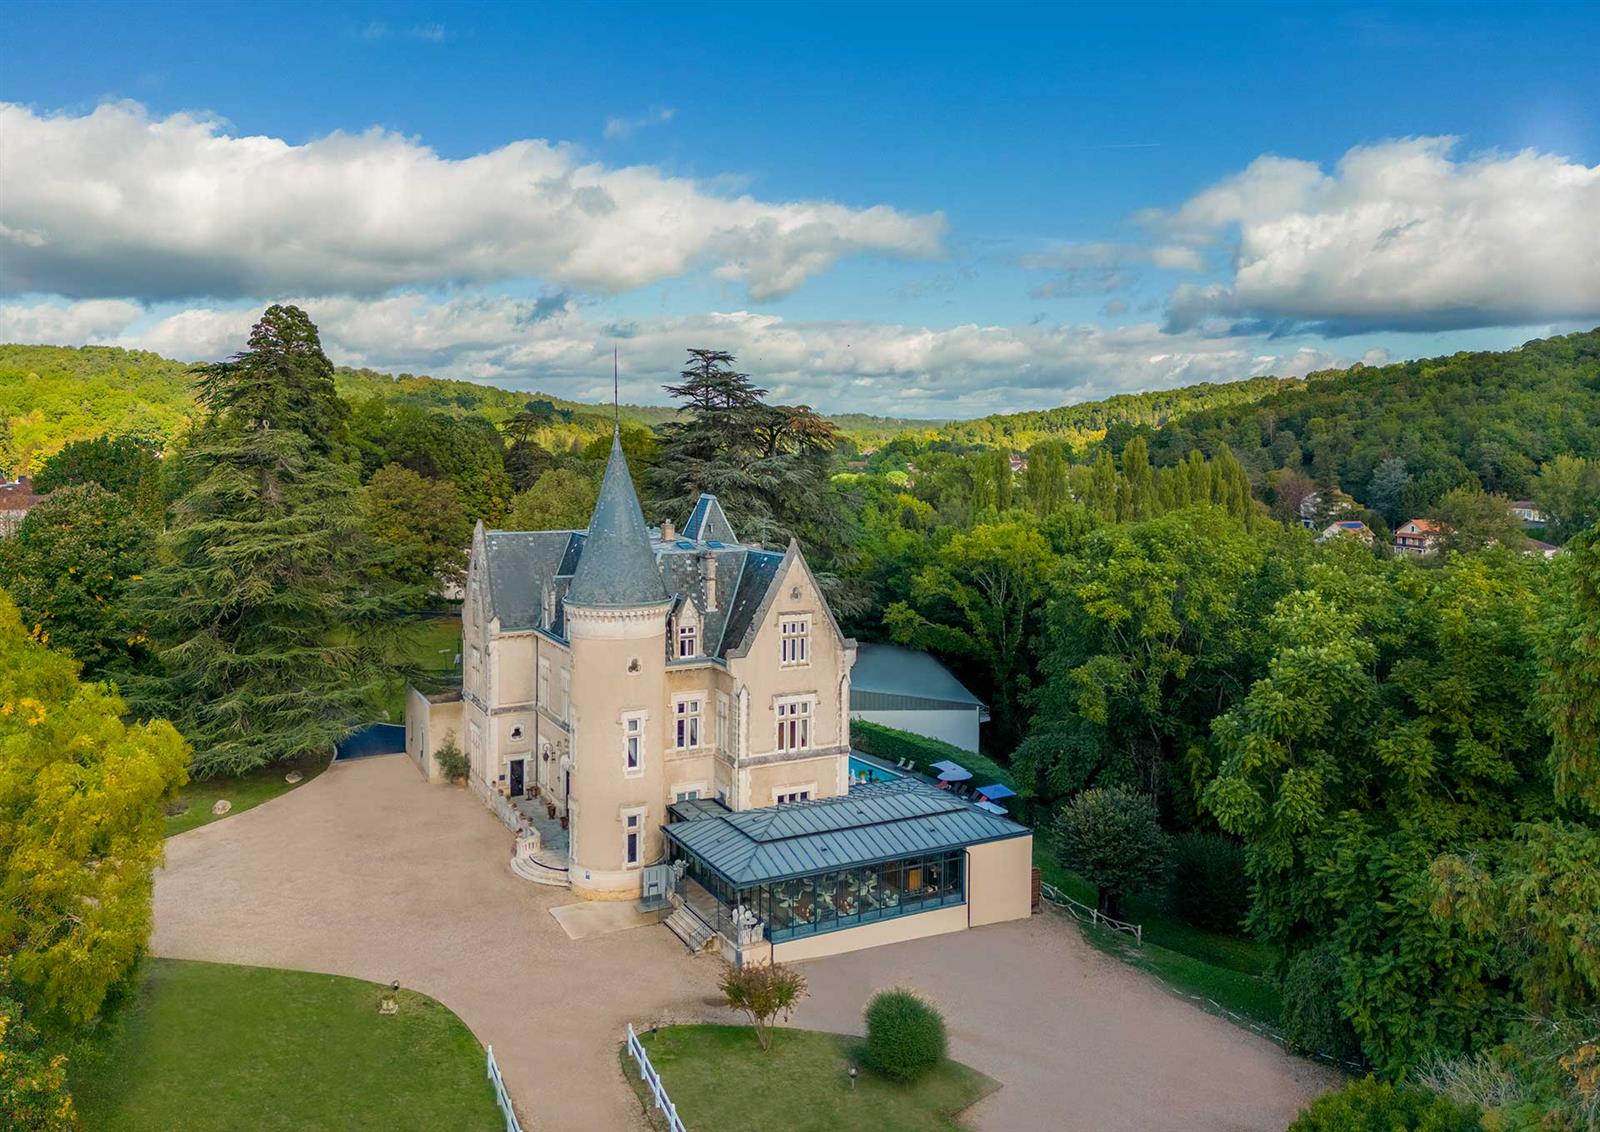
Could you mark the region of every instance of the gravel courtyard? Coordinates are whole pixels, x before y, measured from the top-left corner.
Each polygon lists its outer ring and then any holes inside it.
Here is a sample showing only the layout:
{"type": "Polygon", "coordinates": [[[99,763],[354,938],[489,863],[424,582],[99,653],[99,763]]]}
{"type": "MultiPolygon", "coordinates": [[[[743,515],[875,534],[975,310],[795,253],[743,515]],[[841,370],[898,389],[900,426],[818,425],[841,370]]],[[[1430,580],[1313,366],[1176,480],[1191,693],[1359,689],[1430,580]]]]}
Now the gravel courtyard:
{"type": "MultiPolygon", "coordinates": [[[[627,1022],[729,1020],[716,1003],[716,962],[690,956],[666,929],[651,926],[573,941],[548,911],[572,900],[568,892],[525,883],[506,869],[512,837],[466,790],[426,786],[403,755],[342,763],[279,799],[171,839],[156,886],[154,951],[159,955],[322,971],[386,982],[394,978],[449,1005],[495,1053],[529,1131],[641,1128],[638,1108],[617,1067],[616,1048],[627,1022]]],[[[917,986],[939,1000],[952,1026],[952,1053],[1006,1085],[969,1113],[973,1128],[1281,1130],[1304,1101],[1334,1083],[1332,1075],[1167,995],[1145,977],[1088,947],[1070,924],[1049,916],[805,963],[812,993],[793,1022],[820,1029],[858,1031],[861,1006],[872,990],[891,985],[917,986]]]]}

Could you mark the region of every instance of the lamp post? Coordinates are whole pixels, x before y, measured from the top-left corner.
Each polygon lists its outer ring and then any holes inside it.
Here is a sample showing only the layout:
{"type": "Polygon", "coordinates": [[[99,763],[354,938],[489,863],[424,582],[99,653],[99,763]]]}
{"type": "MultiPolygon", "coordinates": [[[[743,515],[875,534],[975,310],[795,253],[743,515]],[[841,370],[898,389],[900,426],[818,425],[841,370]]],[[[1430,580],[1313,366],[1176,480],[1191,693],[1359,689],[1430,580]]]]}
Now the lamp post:
{"type": "Polygon", "coordinates": [[[854,1089],[856,1083],[857,1073],[857,1067],[851,1065],[848,1069],[848,1074],[852,1090],[854,1089]]]}

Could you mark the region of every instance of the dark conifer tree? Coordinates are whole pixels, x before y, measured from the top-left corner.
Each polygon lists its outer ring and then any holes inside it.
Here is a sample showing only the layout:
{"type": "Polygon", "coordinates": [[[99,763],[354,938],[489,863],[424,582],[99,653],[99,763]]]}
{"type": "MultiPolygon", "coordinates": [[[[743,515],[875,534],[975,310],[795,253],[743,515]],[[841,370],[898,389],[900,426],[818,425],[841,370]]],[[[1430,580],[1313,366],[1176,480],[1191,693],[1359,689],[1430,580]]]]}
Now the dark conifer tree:
{"type": "Polygon", "coordinates": [[[252,330],[246,351],[199,369],[198,396],[208,416],[185,453],[191,488],[174,506],[159,565],[140,588],[138,603],[159,650],[160,671],[130,688],[137,706],[172,718],[192,744],[198,773],[236,772],[330,747],[362,718],[384,674],[378,630],[391,622],[401,596],[377,592],[377,550],[364,529],[358,504],[358,473],[345,440],[345,407],[334,392],[333,367],[320,347],[316,328],[301,309],[275,304],[252,330]]]}

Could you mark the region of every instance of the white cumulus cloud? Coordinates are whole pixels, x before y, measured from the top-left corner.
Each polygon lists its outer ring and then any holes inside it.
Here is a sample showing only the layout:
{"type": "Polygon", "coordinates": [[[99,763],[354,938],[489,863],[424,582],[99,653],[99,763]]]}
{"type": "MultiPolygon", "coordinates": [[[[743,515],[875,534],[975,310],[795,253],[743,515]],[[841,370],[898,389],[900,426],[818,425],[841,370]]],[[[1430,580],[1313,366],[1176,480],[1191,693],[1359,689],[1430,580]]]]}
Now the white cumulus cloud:
{"type": "Polygon", "coordinates": [[[1200,245],[1237,233],[1234,275],[1224,283],[1185,283],[1172,295],[1168,327],[1181,331],[1215,319],[1314,329],[1334,334],[1376,329],[1422,330],[1519,325],[1600,315],[1600,168],[1535,150],[1456,157],[1456,138],[1434,137],[1390,141],[1349,150],[1330,173],[1311,162],[1264,156],[1169,213],[1143,213],[1140,219],[1169,239],[1200,245]]]}
{"type": "MultiPolygon", "coordinates": [[[[1273,373],[1287,376],[1337,364],[1341,359],[1320,350],[1264,347],[1260,339],[1189,332],[1171,335],[1152,322],[1112,329],[1086,325],[991,326],[971,324],[937,328],[855,320],[793,320],[741,310],[620,321],[608,320],[567,296],[527,299],[477,294],[440,298],[410,292],[374,298],[295,298],[319,325],[326,350],[338,364],[458,378],[600,402],[610,399],[611,347],[620,347],[623,397],[641,403],[663,403],[662,383],[675,377],[688,346],[730,349],[743,367],[784,402],[808,403],[830,412],[859,411],[901,416],[964,417],[1099,398],[1118,393],[1273,373]]],[[[125,324],[105,331],[108,339],[190,361],[218,359],[240,349],[261,305],[190,306],[147,322],[136,308],[125,312],[125,324]]]]}
{"type": "Polygon", "coordinates": [[[123,300],[91,300],[72,303],[0,304],[0,341],[56,345],[77,345],[110,341],[119,335],[143,313],[139,305],[123,300]]]}
{"type": "Polygon", "coordinates": [[[336,133],[297,145],[275,137],[238,136],[218,120],[182,113],[160,118],[124,101],[81,114],[41,115],[23,106],[0,103],[0,291],[161,300],[285,293],[376,295],[395,288],[527,278],[601,292],[621,292],[704,268],[743,285],[756,300],[783,294],[850,255],[923,257],[938,254],[946,224],[941,214],[912,215],[887,206],[855,208],[828,201],[772,202],[715,192],[698,182],[645,166],[605,167],[568,145],[525,139],[461,160],[442,157],[416,139],[378,129],[359,134],[336,133]]]}

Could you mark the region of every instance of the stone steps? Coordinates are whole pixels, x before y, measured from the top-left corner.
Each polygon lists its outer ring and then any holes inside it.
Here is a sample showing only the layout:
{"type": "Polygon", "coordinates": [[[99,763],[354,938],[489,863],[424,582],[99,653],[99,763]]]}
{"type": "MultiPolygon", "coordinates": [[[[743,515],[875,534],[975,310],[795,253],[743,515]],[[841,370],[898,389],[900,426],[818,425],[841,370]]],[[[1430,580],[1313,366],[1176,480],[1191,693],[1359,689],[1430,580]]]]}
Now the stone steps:
{"type": "Polygon", "coordinates": [[[510,860],[510,869],[516,875],[531,882],[556,887],[570,887],[568,871],[564,868],[556,868],[539,862],[536,858],[514,855],[510,860]]]}
{"type": "Polygon", "coordinates": [[[714,936],[715,932],[685,906],[680,906],[664,921],[665,925],[679,938],[692,953],[697,953],[704,949],[714,936]]]}

